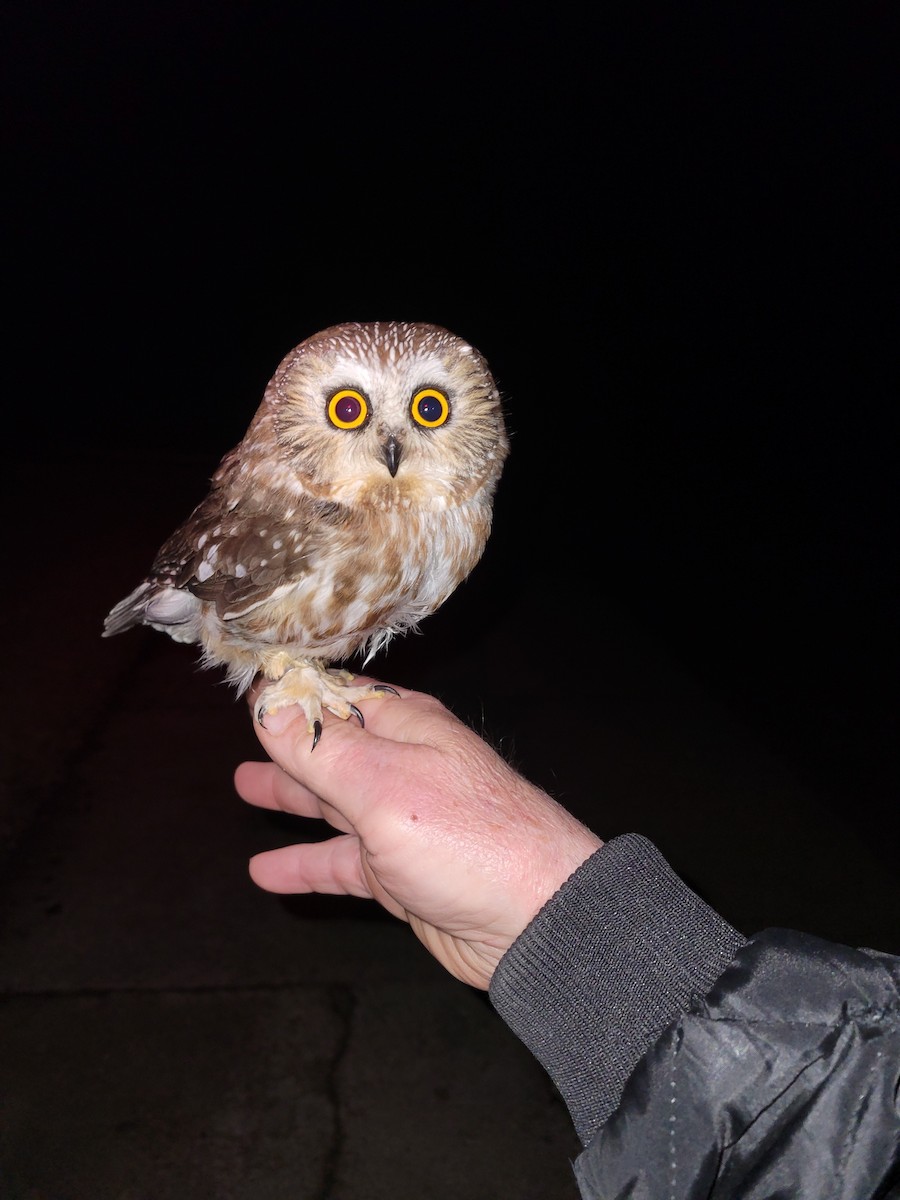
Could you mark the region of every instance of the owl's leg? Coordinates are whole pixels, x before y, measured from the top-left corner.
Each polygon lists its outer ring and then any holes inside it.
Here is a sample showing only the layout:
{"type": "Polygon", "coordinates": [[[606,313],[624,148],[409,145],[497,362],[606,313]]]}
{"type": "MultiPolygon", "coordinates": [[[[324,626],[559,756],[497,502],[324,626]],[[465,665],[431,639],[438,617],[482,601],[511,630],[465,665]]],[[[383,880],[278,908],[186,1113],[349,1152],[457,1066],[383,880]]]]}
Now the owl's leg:
{"type": "Polygon", "coordinates": [[[382,698],[387,694],[399,695],[394,689],[385,684],[353,685],[353,675],[346,671],[328,669],[320,659],[294,663],[280,677],[267,685],[260,694],[256,710],[256,718],[263,727],[266,715],[295,704],[302,709],[307,719],[307,731],[313,735],[313,750],[321,737],[323,711],[328,710],[346,721],[353,715],[364,726],[364,720],[356,702],[373,698],[382,698]]]}

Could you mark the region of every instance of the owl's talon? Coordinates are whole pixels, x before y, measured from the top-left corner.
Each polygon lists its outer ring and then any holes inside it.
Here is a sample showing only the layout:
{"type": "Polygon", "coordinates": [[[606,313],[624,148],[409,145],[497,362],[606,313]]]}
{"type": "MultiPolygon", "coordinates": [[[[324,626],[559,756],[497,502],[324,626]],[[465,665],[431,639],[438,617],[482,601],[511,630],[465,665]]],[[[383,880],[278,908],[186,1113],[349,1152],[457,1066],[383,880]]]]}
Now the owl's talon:
{"type": "Polygon", "coordinates": [[[311,752],[315,749],[318,744],[322,734],[322,721],[316,720],[313,723],[313,739],[311,748],[311,752]]]}
{"type": "Polygon", "coordinates": [[[373,691],[393,694],[395,696],[399,698],[399,693],[391,686],[383,684],[375,684],[372,688],[373,691]]]}
{"type": "Polygon", "coordinates": [[[358,720],[362,728],[365,728],[365,723],[363,715],[357,706],[350,704],[349,707],[351,712],[358,720]]]}
{"type": "Polygon", "coordinates": [[[267,714],[267,709],[264,705],[260,705],[257,710],[256,715],[256,719],[261,728],[266,729],[264,719],[267,714]]]}

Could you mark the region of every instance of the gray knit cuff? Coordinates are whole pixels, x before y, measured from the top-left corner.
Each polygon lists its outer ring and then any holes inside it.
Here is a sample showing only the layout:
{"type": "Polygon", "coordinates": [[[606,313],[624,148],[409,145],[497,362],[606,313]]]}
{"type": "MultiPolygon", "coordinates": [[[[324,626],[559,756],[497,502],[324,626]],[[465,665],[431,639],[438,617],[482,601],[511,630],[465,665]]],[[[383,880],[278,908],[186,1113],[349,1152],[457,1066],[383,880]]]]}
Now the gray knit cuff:
{"type": "Polygon", "coordinates": [[[629,834],[613,839],[590,857],[546,904],[505,954],[493,975],[489,996],[498,1013],[547,1070],[567,1105],[581,1141],[585,1145],[616,1108],[627,1077],[664,1028],[688,1009],[692,995],[704,995],[746,940],[681,881],[655,847],[641,835],[629,834]]]}

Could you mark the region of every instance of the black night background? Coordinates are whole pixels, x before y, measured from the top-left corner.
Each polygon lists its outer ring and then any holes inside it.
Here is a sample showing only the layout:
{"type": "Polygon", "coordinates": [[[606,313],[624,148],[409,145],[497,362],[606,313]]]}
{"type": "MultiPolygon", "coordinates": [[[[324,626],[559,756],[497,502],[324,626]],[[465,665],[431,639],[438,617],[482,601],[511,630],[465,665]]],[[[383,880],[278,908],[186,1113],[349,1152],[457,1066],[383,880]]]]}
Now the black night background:
{"type": "Polygon", "coordinates": [[[229,4],[129,8],[32,5],[7,14],[6,55],[7,396],[14,458],[141,449],[153,455],[192,450],[211,464],[239,438],[277,361],[297,340],[336,320],[393,317],[435,320],[470,338],[490,359],[506,396],[515,445],[499,500],[495,548],[510,555],[504,585],[543,593],[547,614],[534,640],[556,659],[588,671],[592,608],[566,603],[575,575],[653,630],[677,656],[815,775],[832,802],[866,807],[875,828],[897,806],[892,757],[896,717],[897,147],[896,14],[884,4],[826,16],[762,5],[701,14],[677,7],[523,12],[512,6],[359,5],[341,9],[229,4]]]}

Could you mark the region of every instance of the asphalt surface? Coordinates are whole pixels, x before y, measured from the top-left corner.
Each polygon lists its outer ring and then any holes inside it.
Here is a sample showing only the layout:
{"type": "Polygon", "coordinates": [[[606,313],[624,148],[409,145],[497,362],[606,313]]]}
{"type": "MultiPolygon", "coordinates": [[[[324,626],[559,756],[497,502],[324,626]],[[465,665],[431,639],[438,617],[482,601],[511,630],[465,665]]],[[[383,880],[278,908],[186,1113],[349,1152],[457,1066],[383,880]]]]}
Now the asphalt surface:
{"type": "MultiPolygon", "coordinates": [[[[20,588],[6,613],[9,710],[3,723],[2,874],[0,892],[0,1198],[12,1200],[456,1200],[575,1198],[570,1163],[579,1146],[553,1085],[479,994],[447,977],[404,926],[362,902],[330,897],[278,898],[259,891],[247,876],[246,859],[261,849],[316,835],[310,827],[243,806],[231,788],[233,766],[259,753],[246,709],[214,675],[197,670],[195,652],[147,629],[101,641],[102,617],[140,578],[159,543],[201,495],[207,464],[192,459],[106,458],[40,464],[52,487],[35,487],[35,464],[22,464],[11,482],[30,519],[13,534],[20,588]]],[[[843,815],[591,581],[569,579],[563,650],[553,645],[548,588],[525,586],[499,526],[490,553],[449,604],[375,666],[383,678],[438,692],[604,837],[632,829],[652,837],[693,886],[745,933],[774,923],[804,928],[843,941],[898,950],[898,878],[849,798],[843,815]]],[[[567,566],[543,549],[542,579],[562,579],[567,566]]]]}

